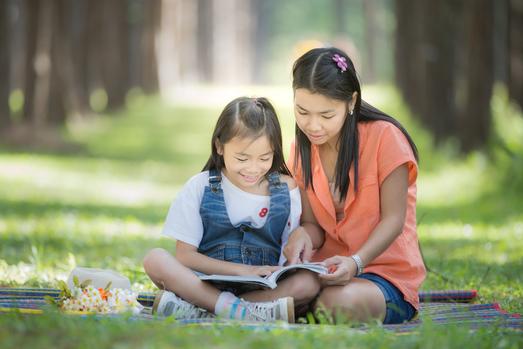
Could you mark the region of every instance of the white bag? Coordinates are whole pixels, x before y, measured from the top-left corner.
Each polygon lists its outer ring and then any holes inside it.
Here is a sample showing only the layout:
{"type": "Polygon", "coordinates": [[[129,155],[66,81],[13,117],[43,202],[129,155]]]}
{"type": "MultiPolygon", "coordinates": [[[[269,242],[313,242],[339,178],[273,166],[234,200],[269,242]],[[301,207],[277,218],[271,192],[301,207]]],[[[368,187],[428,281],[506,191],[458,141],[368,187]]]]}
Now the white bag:
{"type": "Polygon", "coordinates": [[[79,284],[86,280],[91,280],[90,284],[96,288],[105,288],[110,281],[111,283],[110,289],[111,288],[131,289],[131,285],[129,279],[113,270],[109,269],[104,269],[81,267],[75,267],[71,272],[68,278],[67,283],[68,287],[71,288],[74,286],[73,279],[74,275],[78,278],[79,284]]]}

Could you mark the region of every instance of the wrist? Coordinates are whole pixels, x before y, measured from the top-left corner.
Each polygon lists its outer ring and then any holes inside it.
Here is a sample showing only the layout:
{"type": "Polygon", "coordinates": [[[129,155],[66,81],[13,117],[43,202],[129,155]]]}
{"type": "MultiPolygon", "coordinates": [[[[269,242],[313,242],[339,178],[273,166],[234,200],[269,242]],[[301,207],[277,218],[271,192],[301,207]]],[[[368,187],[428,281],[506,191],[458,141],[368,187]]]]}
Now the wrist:
{"type": "Polygon", "coordinates": [[[356,272],[354,276],[358,276],[363,273],[364,265],[362,260],[360,256],[356,254],[353,255],[349,257],[355,262],[356,266],[356,272]]]}

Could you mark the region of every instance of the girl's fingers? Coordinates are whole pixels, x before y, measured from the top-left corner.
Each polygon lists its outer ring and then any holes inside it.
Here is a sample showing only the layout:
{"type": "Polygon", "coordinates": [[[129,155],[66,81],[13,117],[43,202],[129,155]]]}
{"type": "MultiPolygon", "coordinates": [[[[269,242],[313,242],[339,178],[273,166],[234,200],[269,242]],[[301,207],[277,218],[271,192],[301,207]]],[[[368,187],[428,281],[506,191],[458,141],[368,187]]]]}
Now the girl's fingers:
{"type": "Polygon", "coordinates": [[[337,264],[341,263],[341,258],[338,256],[334,256],[329,258],[328,258],[323,261],[323,263],[327,266],[334,265],[332,264],[337,264]]]}
{"type": "Polygon", "coordinates": [[[291,258],[289,260],[289,264],[295,264],[301,262],[301,258],[300,257],[304,248],[303,246],[300,246],[300,248],[296,248],[291,254],[291,258]]]}
{"type": "Polygon", "coordinates": [[[313,252],[312,250],[312,246],[310,246],[306,245],[303,252],[303,262],[307,263],[311,260],[313,252]]]}

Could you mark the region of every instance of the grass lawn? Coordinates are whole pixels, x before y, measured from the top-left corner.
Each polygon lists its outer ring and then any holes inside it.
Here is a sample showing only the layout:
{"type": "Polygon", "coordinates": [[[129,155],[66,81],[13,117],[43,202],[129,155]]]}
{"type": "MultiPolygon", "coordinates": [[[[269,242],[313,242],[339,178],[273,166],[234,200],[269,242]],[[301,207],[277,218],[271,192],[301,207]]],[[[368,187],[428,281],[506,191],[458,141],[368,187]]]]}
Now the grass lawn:
{"type": "MultiPolygon", "coordinates": [[[[74,147],[31,149],[12,148],[0,142],[0,286],[25,286],[56,287],[58,279],[65,279],[75,265],[114,269],[129,277],[135,290],[154,290],[141,268],[141,260],[148,249],[158,246],[174,250],[174,241],[160,237],[160,230],[170,202],[187,179],[202,169],[210,150],[209,140],[216,118],[227,99],[205,105],[194,103],[188,97],[183,103],[167,104],[156,98],[135,97],[127,110],[73,123],[62,134],[64,140],[74,147]]],[[[457,156],[450,145],[433,148],[429,135],[413,122],[394,91],[387,87],[371,87],[363,91],[367,100],[403,121],[420,148],[421,159],[418,192],[418,212],[419,234],[423,253],[430,271],[422,289],[479,289],[481,303],[498,302],[506,310],[523,314],[523,118],[507,105],[500,91],[492,101],[497,130],[512,155],[499,151],[494,143],[488,155],[477,153],[464,157],[457,156]]],[[[493,328],[477,331],[472,337],[466,327],[442,327],[427,323],[416,333],[398,336],[373,325],[365,334],[346,326],[318,326],[317,330],[289,331],[283,329],[267,332],[235,328],[186,326],[177,328],[172,320],[144,322],[116,319],[80,318],[50,313],[42,316],[0,315],[0,347],[92,347],[96,345],[123,347],[197,346],[263,348],[274,345],[292,348],[333,347],[485,347],[514,348],[523,347],[523,334],[493,328]]],[[[268,88],[256,94],[268,94],[274,102],[282,122],[286,150],[292,138],[293,126],[290,92],[279,88],[268,88]]]]}

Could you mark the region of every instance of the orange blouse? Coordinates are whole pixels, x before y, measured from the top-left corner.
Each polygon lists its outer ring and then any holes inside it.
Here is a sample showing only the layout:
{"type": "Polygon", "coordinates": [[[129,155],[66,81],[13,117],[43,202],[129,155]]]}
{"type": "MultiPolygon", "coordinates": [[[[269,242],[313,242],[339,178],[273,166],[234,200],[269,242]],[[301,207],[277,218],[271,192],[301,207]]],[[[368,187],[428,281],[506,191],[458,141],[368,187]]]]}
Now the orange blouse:
{"type": "MultiPolygon", "coordinates": [[[[417,309],[419,308],[418,289],[425,277],[426,272],[419,248],[416,230],[416,190],[417,164],[411,148],[403,133],[391,123],[383,121],[358,123],[359,139],[359,175],[358,192],[354,193],[354,168],[349,171],[351,184],[344,203],[344,214],[338,222],[335,207],[327,179],[320,160],[318,146],[311,145],[311,166],[314,190],[310,187],[305,191],[318,223],[325,230],[325,243],[314,253],[313,260],[320,261],[335,255],[349,256],[356,253],[366,241],[380,220],[380,186],[384,180],[394,169],[404,164],[408,165],[408,187],[407,210],[403,231],[385,251],[365,267],[363,271],[377,274],[394,284],[403,294],[405,299],[417,309]]],[[[289,160],[289,165],[300,188],[304,190],[304,181],[299,160],[297,168],[293,168],[295,153],[293,143],[289,160]]]]}

